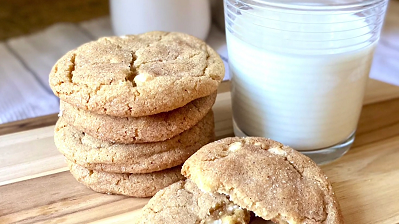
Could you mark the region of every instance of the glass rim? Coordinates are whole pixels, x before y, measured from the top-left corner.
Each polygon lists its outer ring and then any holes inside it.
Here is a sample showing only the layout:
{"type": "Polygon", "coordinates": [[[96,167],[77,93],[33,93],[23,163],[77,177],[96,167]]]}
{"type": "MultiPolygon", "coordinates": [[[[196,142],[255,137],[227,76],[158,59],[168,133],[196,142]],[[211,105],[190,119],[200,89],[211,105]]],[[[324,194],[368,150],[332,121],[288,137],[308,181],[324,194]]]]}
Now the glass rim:
{"type": "Polygon", "coordinates": [[[252,0],[251,3],[246,3],[250,5],[254,3],[261,5],[266,6],[283,9],[294,10],[320,11],[327,11],[346,10],[371,7],[388,1],[390,0],[363,0],[344,3],[340,3],[329,1],[325,1],[318,3],[314,0],[296,1],[292,1],[284,0],[286,1],[276,0],[252,0]]]}

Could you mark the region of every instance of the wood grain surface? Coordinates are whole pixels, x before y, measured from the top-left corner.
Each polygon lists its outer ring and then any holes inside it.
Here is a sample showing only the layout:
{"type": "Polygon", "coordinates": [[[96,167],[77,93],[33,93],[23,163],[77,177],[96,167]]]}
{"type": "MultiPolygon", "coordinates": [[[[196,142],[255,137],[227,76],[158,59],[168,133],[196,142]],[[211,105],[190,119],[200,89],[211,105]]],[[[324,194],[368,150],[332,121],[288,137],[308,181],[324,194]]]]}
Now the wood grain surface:
{"type": "MultiPolygon", "coordinates": [[[[62,157],[55,147],[52,139],[53,135],[53,125],[42,128],[0,136],[0,223],[131,223],[140,213],[140,209],[146,204],[149,199],[142,199],[96,193],[79,184],[68,172],[62,157]]],[[[369,88],[359,123],[355,142],[353,147],[343,158],[322,167],[332,183],[340,203],[346,223],[372,224],[376,223],[387,224],[399,223],[399,88],[377,82],[373,87],[369,88]]],[[[219,138],[232,135],[230,92],[221,91],[214,106],[216,134],[219,138]]]]}

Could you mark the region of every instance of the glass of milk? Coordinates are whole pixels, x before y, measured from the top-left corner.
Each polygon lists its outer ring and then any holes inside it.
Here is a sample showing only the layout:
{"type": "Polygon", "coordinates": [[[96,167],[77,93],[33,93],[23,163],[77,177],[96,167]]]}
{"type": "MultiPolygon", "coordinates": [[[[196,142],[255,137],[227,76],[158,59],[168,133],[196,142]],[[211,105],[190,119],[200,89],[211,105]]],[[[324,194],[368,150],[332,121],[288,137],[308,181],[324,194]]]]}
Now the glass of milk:
{"type": "Polygon", "coordinates": [[[263,136],[279,141],[309,156],[319,164],[329,162],[342,156],[350,147],[354,139],[374,50],[380,34],[388,0],[224,0],[226,29],[229,64],[232,80],[232,100],[234,131],[236,136],[263,136]]]}

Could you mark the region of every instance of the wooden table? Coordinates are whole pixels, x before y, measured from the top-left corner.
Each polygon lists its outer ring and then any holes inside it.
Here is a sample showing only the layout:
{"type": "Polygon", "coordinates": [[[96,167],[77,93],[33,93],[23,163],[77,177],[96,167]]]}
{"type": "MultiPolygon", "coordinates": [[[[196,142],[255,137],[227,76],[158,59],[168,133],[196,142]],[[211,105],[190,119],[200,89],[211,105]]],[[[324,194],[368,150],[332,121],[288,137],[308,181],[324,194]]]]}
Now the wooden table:
{"type": "MultiPolygon", "coordinates": [[[[141,208],[146,204],[149,199],[140,199],[121,196],[99,194],[88,189],[74,180],[67,170],[63,157],[56,149],[53,142],[53,125],[37,128],[44,125],[54,124],[57,115],[42,117],[8,124],[0,125],[0,189],[0,223],[86,223],[90,222],[99,223],[129,223],[138,216],[141,208]],[[17,132],[26,129],[32,129],[27,131],[17,132]]],[[[393,86],[370,79],[354,146],[344,157],[330,164],[321,167],[329,177],[333,185],[340,202],[346,222],[350,224],[375,223],[399,223],[399,87],[393,86]]],[[[225,82],[221,85],[216,103],[214,107],[215,115],[216,135],[220,138],[232,135],[231,108],[229,89],[229,83],[225,82]]]]}

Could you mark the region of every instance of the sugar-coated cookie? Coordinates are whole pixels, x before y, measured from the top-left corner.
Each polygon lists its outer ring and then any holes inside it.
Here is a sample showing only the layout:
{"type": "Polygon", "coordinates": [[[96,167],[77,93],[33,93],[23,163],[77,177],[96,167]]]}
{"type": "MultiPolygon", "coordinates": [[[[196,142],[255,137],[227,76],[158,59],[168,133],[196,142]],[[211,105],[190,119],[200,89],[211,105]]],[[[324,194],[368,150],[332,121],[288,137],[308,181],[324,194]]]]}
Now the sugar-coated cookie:
{"type": "Polygon", "coordinates": [[[196,99],[207,96],[216,91],[219,84],[224,78],[224,65],[219,55],[204,42],[197,38],[184,33],[155,31],[148,33],[118,37],[103,37],[96,41],[90,42],[70,51],[57,61],[53,67],[49,76],[49,82],[54,94],[64,101],[69,103],[73,106],[99,114],[105,114],[113,116],[130,117],[146,116],[173,110],[181,107],[196,99]]]}
{"type": "Polygon", "coordinates": [[[311,223],[336,224],[343,223],[342,215],[331,185],[319,167],[309,158],[291,148],[273,140],[257,137],[235,138],[226,138],[209,144],[203,147],[185,162],[182,169],[182,174],[196,183],[201,190],[208,192],[216,192],[228,195],[233,202],[267,220],[271,220],[278,223],[311,223]]]}
{"type": "Polygon", "coordinates": [[[97,192],[111,194],[118,194],[136,197],[149,197],[154,195],[158,191],[176,182],[185,179],[180,173],[181,168],[180,166],[152,173],[138,174],[125,174],[104,172],[85,168],[67,160],[70,171],[76,180],[85,185],[89,188],[97,192]]]}
{"type": "Polygon", "coordinates": [[[62,117],[57,122],[55,129],[54,140],[57,148],[67,159],[84,167],[101,171],[120,173],[148,173],[161,170],[180,165],[189,157],[204,145],[214,140],[214,122],[212,110],[207,115],[192,128],[168,140],[161,142],[129,144],[118,144],[100,140],[93,137],[81,131],[66,123],[62,117]]]}
{"type": "Polygon", "coordinates": [[[106,115],[101,115],[77,108],[63,101],[60,102],[60,114],[64,120],[66,122],[80,130],[94,137],[102,140],[126,144],[134,143],[153,142],[164,141],[173,137],[189,129],[199,122],[211,109],[216,99],[216,92],[209,96],[203,97],[193,101],[182,107],[171,111],[143,117],[117,117],[106,115]]]}

